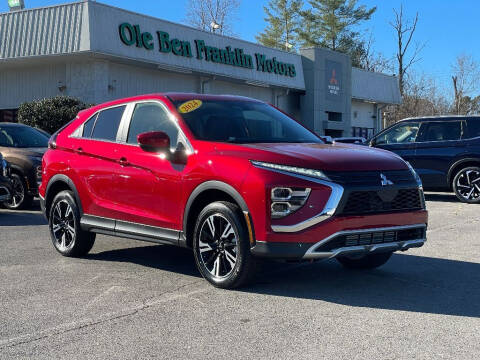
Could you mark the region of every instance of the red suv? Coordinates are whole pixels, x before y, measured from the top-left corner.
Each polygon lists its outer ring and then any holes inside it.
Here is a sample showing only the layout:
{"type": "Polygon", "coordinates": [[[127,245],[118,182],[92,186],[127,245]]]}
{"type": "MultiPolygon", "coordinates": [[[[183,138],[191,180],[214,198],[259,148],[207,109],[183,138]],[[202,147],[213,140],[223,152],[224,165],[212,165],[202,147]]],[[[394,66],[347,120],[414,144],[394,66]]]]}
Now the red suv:
{"type": "Polygon", "coordinates": [[[196,263],[201,274],[216,287],[231,288],[244,284],[253,273],[258,258],[267,257],[294,260],[308,260],[334,258],[350,268],[375,268],[385,263],[394,251],[422,246],[426,240],[427,214],[420,180],[412,168],[397,155],[383,150],[338,143],[326,144],[317,136],[274,107],[256,100],[242,97],[168,93],[135,97],[107,103],[81,112],[76,119],[52,137],[42,163],[41,204],[48,221],[54,247],[64,256],[84,256],[92,247],[97,233],[193,248],[196,263]]]}

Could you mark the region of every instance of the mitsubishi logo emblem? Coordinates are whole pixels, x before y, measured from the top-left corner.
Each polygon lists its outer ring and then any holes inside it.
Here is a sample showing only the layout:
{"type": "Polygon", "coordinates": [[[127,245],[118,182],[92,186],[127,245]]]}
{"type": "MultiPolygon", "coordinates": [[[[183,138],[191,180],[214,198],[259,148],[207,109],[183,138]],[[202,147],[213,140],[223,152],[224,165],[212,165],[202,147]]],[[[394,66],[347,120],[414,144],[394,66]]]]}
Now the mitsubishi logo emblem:
{"type": "Polygon", "coordinates": [[[386,186],[393,185],[393,182],[387,179],[387,177],[383,174],[382,173],[380,174],[381,180],[381,184],[382,186],[386,186]]]}

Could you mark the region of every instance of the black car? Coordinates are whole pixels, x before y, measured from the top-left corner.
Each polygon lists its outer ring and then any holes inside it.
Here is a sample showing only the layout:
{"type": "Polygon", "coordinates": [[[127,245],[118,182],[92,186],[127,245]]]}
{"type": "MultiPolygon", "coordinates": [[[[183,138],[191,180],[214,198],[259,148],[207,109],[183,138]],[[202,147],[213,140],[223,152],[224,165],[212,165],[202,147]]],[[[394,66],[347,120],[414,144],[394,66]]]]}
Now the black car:
{"type": "Polygon", "coordinates": [[[0,154],[0,202],[6,201],[10,201],[12,192],[12,190],[10,178],[10,167],[8,163],[3,157],[1,153],[0,154]]]}
{"type": "Polygon", "coordinates": [[[33,199],[38,193],[38,184],[41,180],[41,165],[43,154],[47,149],[49,137],[44,131],[21,124],[11,123],[0,123],[0,151],[11,166],[11,176],[13,191],[11,200],[2,202],[4,206],[10,209],[15,209],[28,208],[31,204],[33,199]]]}
{"type": "Polygon", "coordinates": [[[411,118],[403,120],[384,130],[369,140],[369,145],[394,152],[410,163],[420,177],[426,190],[437,191],[449,191],[453,190],[460,201],[470,203],[480,203],[480,116],[450,116],[446,117],[433,117],[411,118]]]}

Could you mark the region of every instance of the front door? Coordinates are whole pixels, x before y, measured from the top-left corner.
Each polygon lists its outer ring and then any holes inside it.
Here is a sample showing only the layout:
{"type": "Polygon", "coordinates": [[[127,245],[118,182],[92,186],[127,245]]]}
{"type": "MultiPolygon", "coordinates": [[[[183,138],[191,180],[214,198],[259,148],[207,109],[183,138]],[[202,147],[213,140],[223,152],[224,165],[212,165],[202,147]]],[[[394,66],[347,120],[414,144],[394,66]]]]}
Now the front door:
{"type": "Polygon", "coordinates": [[[420,123],[418,122],[409,122],[400,123],[384,131],[372,139],[371,146],[380,148],[391,151],[399,155],[406,161],[410,162],[415,169],[415,161],[416,139],[419,131],[420,123]]]}
{"type": "Polygon", "coordinates": [[[116,188],[117,200],[125,210],[125,216],[123,220],[146,225],[178,230],[182,228],[181,220],[182,208],[182,177],[184,166],[172,163],[162,154],[148,152],[141,149],[137,141],[137,136],[142,133],[153,131],[163,131],[169,135],[172,153],[176,148],[178,144],[182,139],[182,134],[164,105],[157,101],[143,102],[135,104],[130,122],[125,132],[123,141],[118,145],[118,158],[122,166],[115,183],[116,188]]]}

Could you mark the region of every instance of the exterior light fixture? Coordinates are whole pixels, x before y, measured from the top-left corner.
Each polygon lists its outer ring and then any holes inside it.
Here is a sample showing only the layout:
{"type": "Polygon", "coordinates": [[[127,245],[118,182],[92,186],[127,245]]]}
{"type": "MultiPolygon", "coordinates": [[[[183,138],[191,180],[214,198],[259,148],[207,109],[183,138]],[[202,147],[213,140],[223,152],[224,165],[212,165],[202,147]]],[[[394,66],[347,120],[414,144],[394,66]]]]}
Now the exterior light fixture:
{"type": "Polygon", "coordinates": [[[210,24],[210,26],[212,30],[212,32],[214,32],[222,27],[220,24],[218,24],[214,19],[210,24]]]}
{"type": "Polygon", "coordinates": [[[21,10],[25,8],[24,1],[25,0],[8,0],[8,4],[10,11],[16,11],[21,10]]]}

